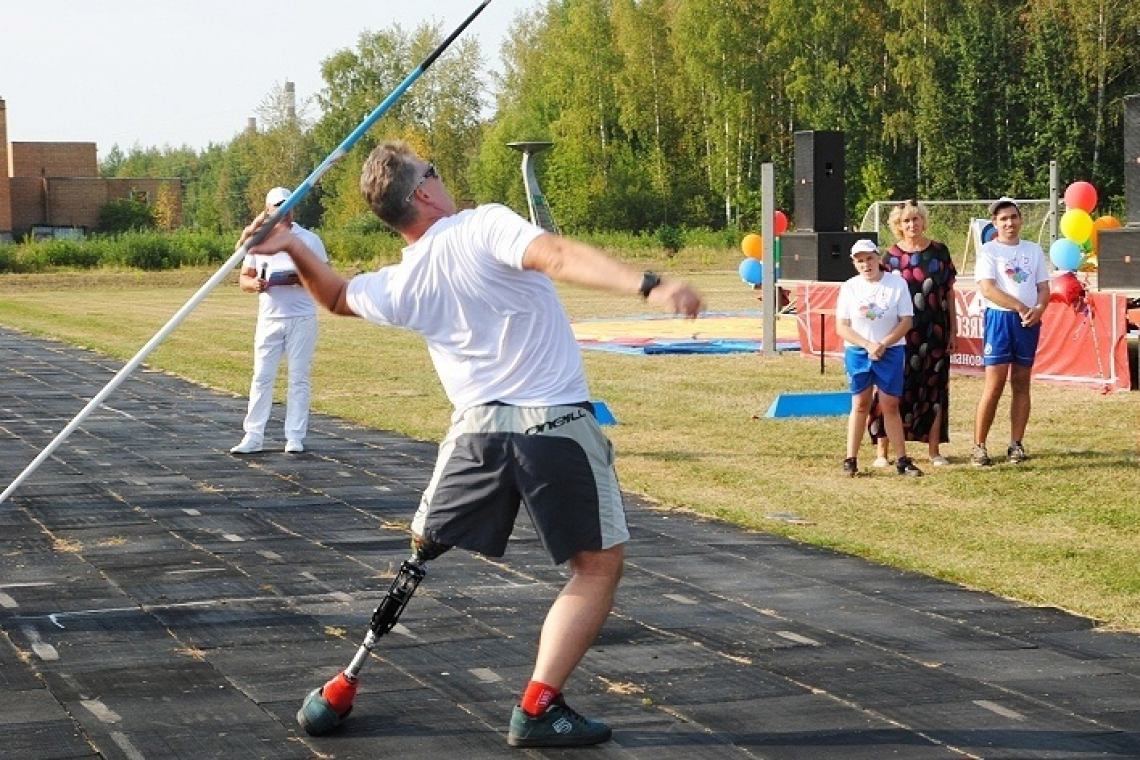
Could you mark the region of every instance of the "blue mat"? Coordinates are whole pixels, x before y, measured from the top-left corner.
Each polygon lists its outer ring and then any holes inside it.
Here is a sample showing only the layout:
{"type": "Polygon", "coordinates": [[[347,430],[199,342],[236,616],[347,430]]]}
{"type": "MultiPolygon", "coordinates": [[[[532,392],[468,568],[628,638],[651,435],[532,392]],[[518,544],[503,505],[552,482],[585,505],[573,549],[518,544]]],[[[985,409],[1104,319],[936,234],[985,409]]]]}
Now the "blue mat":
{"type": "Polygon", "coordinates": [[[771,418],[816,416],[840,416],[849,414],[851,409],[851,395],[849,391],[839,392],[817,392],[780,394],[772,403],[765,416],[771,418]]]}
{"type": "MultiPolygon", "coordinates": [[[[721,354],[744,353],[760,353],[763,349],[762,341],[734,340],[653,340],[639,343],[627,343],[604,341],[578,341],[581,348],[585,349],[635,355],[721,354]]],[[[800,344],[797,340],[777,341],[777,351],[800,351],[800,344]]]]}

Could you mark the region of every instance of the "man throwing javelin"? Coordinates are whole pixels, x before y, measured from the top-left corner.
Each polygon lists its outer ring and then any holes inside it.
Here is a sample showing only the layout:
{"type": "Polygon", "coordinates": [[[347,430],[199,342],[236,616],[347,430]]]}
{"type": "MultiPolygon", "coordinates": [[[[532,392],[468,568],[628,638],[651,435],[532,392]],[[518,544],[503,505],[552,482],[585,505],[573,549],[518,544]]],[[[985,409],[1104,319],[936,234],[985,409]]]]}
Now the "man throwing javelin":
{"type": "MultiPolygon", "coordinates": [[[[561,690],[603,626],[610,611],[623,566],[623,545],[629,538],[611,447],[594,418],[580,352],[552,280],[633,295],[687,317],[696,317],[705,305],[701,296],[686,283],[635,270],[592,247],[542,230],[503,206],[492,204],[460,212],[435,167],[398,142],[377,146],[364,165],[360,187],[373,212],[407,241],[401,263],[346,281],[297,239],[276,230],[250,252],[285,250],[293,259],[301,281],[317,302],[335,314],[411,329],[423,335],[438,375],[454,408],[451,427],[441,445],[435,469],[412,523],[413,540],[502,557],[521,501],[526,507],[545,549],[556,564],[567,563],[571,576],[549,610],[542,627],[532,676],[511,716],[508,743],[517,747],[582,746],[608,741],[612,733],[607,724],[581,716],[564,702],[561,690]]],[[[266,217],[263,213],[242,235],[247,240],[266,217]]]]}

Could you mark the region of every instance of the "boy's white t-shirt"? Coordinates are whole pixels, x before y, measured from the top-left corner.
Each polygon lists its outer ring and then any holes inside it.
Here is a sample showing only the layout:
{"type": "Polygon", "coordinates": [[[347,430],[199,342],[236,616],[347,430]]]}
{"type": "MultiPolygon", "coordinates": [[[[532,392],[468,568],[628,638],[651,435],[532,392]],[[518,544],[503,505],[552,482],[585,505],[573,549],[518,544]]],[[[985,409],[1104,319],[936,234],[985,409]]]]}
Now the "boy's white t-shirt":
{"type": "MultiPolygon", "coordinates": [[[[914,311],[908,284],[895,272],[884,272],[878,282],[871,282],[860,274],[844,282],[840,288],[836,309],[836,318],[849,320],[854,331],[863,338],[881,343],[897,326],[901,318],[913,316],[914,311]]],[[[893,345],[904,345],[906,339],[904,334],[893,345]]],[[[851,342],[845,341],[845,346],[856,347],[851,342]]]]}
{"type": "Polygon", "coordinates": [[[438,220],[419,240],[404,249],[402,262],[350,280],[346,297],[351,310],[371,322],[413,329],[425,338],[438,375],[456,411],[494,401],[521,406],[550,406],[589,400],[580,349],[553,284],[545,274],[521,268],[525,249],[544,231],[501,204],[488,204],[438,220]]]}
{"type": "MultiPolygon", "coordinates": [[[[1028,308],[1037,304],[1037,287],[1039,283],[1049,281],[1048,263],[1041,247],[1033,242],[1021,240],[1014,246],[992,240],[979,247],[975,270],[975,278],[979,283],[984,279],[992,279],[1002,291],[1016,298],[1028,308]]],[[[983,300],[984,307],[1006,311],[1011,310],[983,300]]]]}

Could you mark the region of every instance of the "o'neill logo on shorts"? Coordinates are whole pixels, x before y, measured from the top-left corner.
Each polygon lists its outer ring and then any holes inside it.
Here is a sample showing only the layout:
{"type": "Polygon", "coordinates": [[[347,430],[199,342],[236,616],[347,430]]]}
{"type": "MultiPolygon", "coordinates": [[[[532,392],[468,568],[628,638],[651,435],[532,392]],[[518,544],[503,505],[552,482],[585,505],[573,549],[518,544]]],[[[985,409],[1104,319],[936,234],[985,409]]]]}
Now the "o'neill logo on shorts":
{"type": "Polygon", "coordinates": [[[547,421],[531,427],[525,430],[523,434],[530,435],[540,434],[547,431],[555,429],[584,417],[588,413],[584,410],[577,410],[563,416],[547,421]]]}
{"type": "Polygon", "coordinates": [[[984,346],[984,354],[988,356],[992,354],[993,351],[992,346],[989,342],[986,342],[984,346]]]}

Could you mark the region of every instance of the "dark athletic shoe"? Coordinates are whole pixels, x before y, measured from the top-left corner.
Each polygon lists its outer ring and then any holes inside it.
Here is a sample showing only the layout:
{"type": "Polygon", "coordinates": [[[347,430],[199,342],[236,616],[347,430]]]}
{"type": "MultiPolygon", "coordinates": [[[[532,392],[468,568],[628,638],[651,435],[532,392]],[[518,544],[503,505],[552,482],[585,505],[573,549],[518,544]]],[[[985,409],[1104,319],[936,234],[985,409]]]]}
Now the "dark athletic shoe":
{"type": "Polygon", "coordinates": [[[1016,464],[1020,464],[1028,459],[1028,457],[1023,446],[1020,441],[1013,441],[1007,449],[1007,454],[1009,462],[1016,464]]]}
{"type": "Polygon", "coordinates": [[[535,718],[530,716],[518,706],[514,707],[510,721],[508,744],[515,747],[571,747],[592,745],[608,741],[612,735],[612,729],[604,723],[586,718],[568,706],[559,695],[542,716],[535,718]]]}
{"type": "Polygon", "coordinates": [[[848,477],[855,477],[858,473],[858,466],[856,458],[846,458],[843,463],[843,474],[848,477]]]}
{"type": "Polygon", "coordinates": [[[910,457],[900,457],[897,461],[896,466],[898,474],[902,476],[913,477],[923,477],[923,471],[916,466],[910,457]]]}

